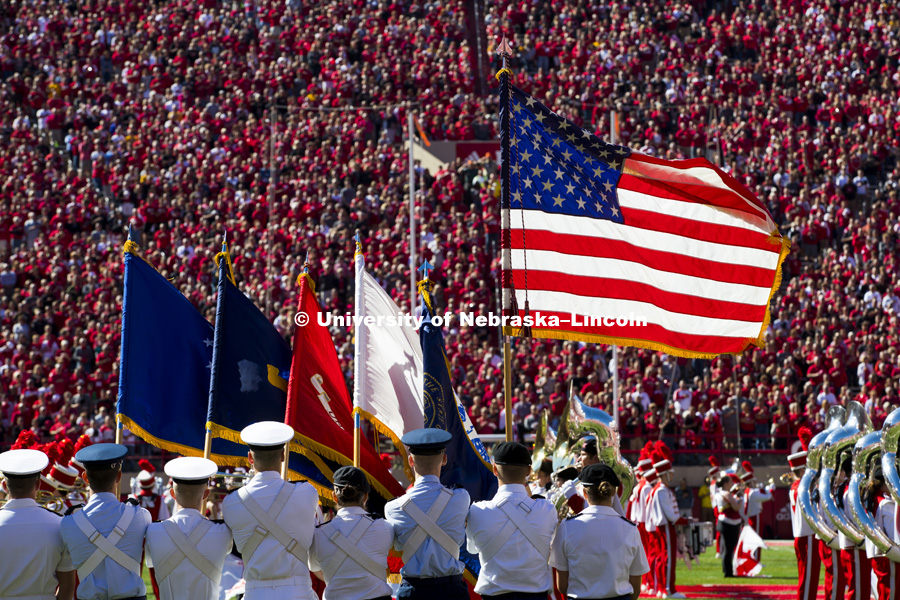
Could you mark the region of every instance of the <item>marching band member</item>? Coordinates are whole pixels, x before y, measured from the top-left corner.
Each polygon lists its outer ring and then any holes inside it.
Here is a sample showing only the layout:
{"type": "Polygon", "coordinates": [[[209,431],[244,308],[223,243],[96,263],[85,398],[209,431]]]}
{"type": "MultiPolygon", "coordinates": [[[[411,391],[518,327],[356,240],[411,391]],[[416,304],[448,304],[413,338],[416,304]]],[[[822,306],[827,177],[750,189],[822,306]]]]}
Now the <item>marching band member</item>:
{"type": "MultiPolygon", "coordinates": [[[[720,464],[718,460],[715,456],[710,455],[708,459],[711,467],[707,470],[707,480],[709,488],[709,496],[712,508],[714,523],[718,523],[718,510],[715,500],[717,489],[717,483],[720,477],[720,464]]],[[[716,527],[715,536],[715,541],[716,557],[720,558],[720,533],[716,527]]]]}
{"type": "Polygon", "coordinates": [[[152,463],[145,459],[141,459],[138,464],[142,469],[136,477],[135,487],[138,489],[130,497],[134,498],[139,501],[139,506],[146,509],[150,514],[153,521],[162,521],[168,519],[171,515],[169,508],[165,502],[163,496],[157,492],[157,487],[158,483],[155,474],[156,470],[152,463]]]}
{"type": "Polygon", "coordinates": [[[204,503],[209,495],[209,480],[218,470],[217,464],[208,459],[196,457],[181,457],[168,462],[165,467],[165,473],[170,479],[177,504],[175,514],[165,521],[153,523],[148,527],[146,538],[147,560],[148,567],[154,567],[159,588],[160,600],[175,600],[183,598],[214,600],[218,598],[224,560],[232,547],[232,534],[226,525],[209,521],[203,514],[204,503]]]}
{"type": "Polygon", "coordinates": [[[532,482],[530,486],[531,495],[539,495],[546,497],[552,487],[553,483],[552,476],[553,472],[552,465],[552,460],[544,458],[536,474],[536,481],[532,482]]]}
{"type": "Polygon", "coordinates": [[[745,487],[744,492],[744,509],[743,514],[748,525],[759,535],[761,535],[760,518],[763,503],[772,500],[772,493],[769,487],[762,488],[757,486],[753,467],[749,461],[743,461],[742,466],[745,472],[740,477],[741,481],[745,487]]]}
{"type": "Polygon", "coordinates": [[[387,559],[393,540],[393,529],[390,523],[366,512],[365,507],[370,489],[370,485],[362,469],[344,465],[334,472],[333,482],[334,486],[333,494],[338,510],[334,518],[316,528],[309,556],[309,569],[327,583],[323,600],[391,600],[391,587],[386,583],[387,559]]]}
{"type": "MultiPolygon", "coordinates": [[[[865,501],[869,512],[874,514],[874,518],[876,525],[881,527],[887,536],[895,541],[899,541],[895,522],[896,514],[896,504],[887,490],[883,473],[881,466],[877,466],[873,469],[870,479],[871,483],[866,491],[865,501]]],[[[893,562],[882,553],[867,538],[866,545],[867,554],[871,559],[872,567],[877,579],[877,600],[897,600],[900,596],[897,590],[900,579],[900,563],[893,562]]]]}
{"type": "MultiPolygon", "coordinates": [[[[742,461],[742,467],[744,472],[740,477],[742,483],[745,487],[743,491],[744,496],[743,501],[743,517],[748,526],[752,528],[762,538],[760,520],[763,503],[772,500],[772,492],[768,487],[764,488],[757,485],[754,471],[750,461],[742,461]]],[[[756,549],[753,553],[753,559],[758,563],[760,559],[760,550],[756,549]]]]}
{"type": "Polygon", "coordinates": [[[798,577],[797,600],[816,600],[817,595],[821,560],[818,550],[815,534],[802,514],[798,501],[798,490],[801,479],[806,467],[806,462],[808,443],[812,436],[812,432],[804,426],[799,433],[803,450],[787,457],[792,473],[795,478],[790,488],[789,499],[795,553],[798,564],[798,577]]]}
{"type": "Polygon", "coordinates": [[[606,465],[592,463],[582,471],[581,480],[585,488],[589,506],[578,515],[569,518],[560,523],[551,545],[550,565],[557,569],[557,586],[564,597],[627,600],[636,600],[640,594],[641,576],[650,570],[637,529],[634,524],[618,514],[612,506],[612,502],[621,483],[614,471],[606,465]],[[615,540],[615,543],[597,543],[602,539],[615,540]]]}
{"type": "Polygon", "coordinates": [[[121,503],[116,493],[122,477],[122,462],[128,451],[126,447],[119,444],[102,443],[82,448],[75,457],[85,468],[83,476],[93,494],[83,509],[63,518],[61,524],[61,533],[78,573],[79,583],[77,590],[77,600],[138,599],[146,597],[146,588],[141,575],[141,563],[144,536],[151,521],[148,511],[129,502],[121,503]]]}
{"type": "Polygon", "coordinates": [[[385,514],[394,531],[394,547],[403,554],[404,566],[401,570],[402,580],[397,600],[466,600],[470,596],[462,576],[464,565],[459,559],[459,549],[465,541],[465,523],[470,501],[469,494],[463,489],[449,489],[440,484],[441,467],[448,461],[444,450],[452,438],[451,433],[435,428],[426,428],[408,432],[400,440],[409,450],[408,462],[415,474],[414,486],[404,495],[385,504],[385,514]]]}
{"type": "MultiPolygon", "coordinates": [[[[821,562],[824,572],[824,576],[825,600],[841,600],[844,595],[846,586],[845,573],[841,566],[840,553],[840,547],[834,548],[825,543],[823,540],[819,539],[819,550],[821,562]]],[[[824,520],[834,530],[834,525],[827,512],[822,509],[820,500],[819,512],[824,520]]],[[[832,543],[834,546],[838,546],[840,538],[836,537],[832,543]]]]}
{"type": "Polygon", "coordinates": [[[574,514],[578,514],[586,506],[584,498],[578,493],[577,486],[578,470],[573,464],[559,468],[554,476],[560,491],[566,499],[567,504],[574,514]]]}
{"type": "Polygon", "coordinates": [[[548,562],[552,538],[558,523],[557,511],[546,499],[530,499],[525,483],[531,470],[531,454],[525,446],[516,442],[505,442],[497,445],[493,452],[494,472],[501,484],[493,499],[475,503],[470,507],[466,528],[468,551],[480,556],[481,568],[474,591],[486,600],[502,597],[511,600],[546,599],[553,588],[552,573],[548,562]]]}
{"type": "Polygon", "coordinates": [[[721,541],[720,552],[724,577],[734,577],[733,568],[733,557],[739,539],[742,522],[741,513],[743,509],[741,497],[736,493],[739,480],[737,476],[730,474],[724,474],[718,481],[715,499],[714,501],[718,512],[717,529],[720,533],[721,541]]]}
{"type": "Polygon", "coordinates": [[[0,453],[0,472],[4,477],[2,488],[9,498],[0,511],[0,564],[0,598],[31,598],[37,600],[72,600],[75,589],[75,574],[71,559],[60,534],[61,517],[41,507],[35,500],[40,481],[40,474],[50,464],[47,455],[37,450],[29,449],[18,449],[0,453]]]}
{"type": "Polygon", "coordinates": [[[318,599],[312,588],[307,562],[314,529],[319,516],[318,495],[315,489],[307,483],[294,484],[283,480],[281,474],[285,446],[294,436],[293,428],[283,423],[267,421],[249,425],[241,431],[241,440],[251,448],[248,456],[257,474],[244,486],[225,498],[222,505],[223,518],[232,532],[235,543],[243,558],[246,584],[245,600],[318,599]]]}
{"type": "MultiPolygon", "coordinates": [[[[848,537],[840,533],[839,537],[841,549],[840,560],[844,575],[847,588],[846,599],[851,600],[868,600],[871,593],[871,563],[864,550],[859,547],[848,537]]],[[[835,496],[838,508],[842,510],[848,520],[853,521],[849,509],[849,501],[847,497],[849,488],[849,479],[851,475],[851,458],[848,453],[844,458],[835,477],[835,496]]]]}
{"type": "MultiPolygon", "coordinates": [[[[646,484],[642,489],[639,495],[635,512],[639,519],[637,525],[641,533],[648,564],[654,565],[658,551],[656,544],[656,527],[649,522],[648,506],[651,495],[659,479],[657,472],[652,467],[653,460],[650,458],[650,468],[643,474],[646,484]]],[[[653,592],[655,595],[656,585],[656,575],[652,568],[649,572],[644,575],[643,580],[642,591],[653,592]]]]}
{"type": "MultiPolygon", "coordinates": [[[[649,544],[645,521],[646,499],[655,483],[655,471],[651,470],[653,462],[645,448],[641,450],[635,472],[639,479],[629,500],[626,512],[626,517],[636,524],[644,551],[649,563],[649,544]],[[649,483],[649,474],[652,471],[654,483],[649,483]]],[[[648,589],[647,575],[645,575],[641,586],[642,592],[648,589]]]]}
{"type": "Polygon", "coordinates": [[[672,476],[671,452],[665,444],[659,442],[653,455],[654,469],[659,475],[660,479],[654,488],[648,503],[648,522],[653,524],[656,529],[657,549],[655,570],[656,574],[656,591],[658,597],[675,598],[686,598],[683,594],[676,591],[675,586],[677,555],[677,536],[674,526],[688,524],[688,519],[681,517],[674,494],[668,486],[672,476]]]}

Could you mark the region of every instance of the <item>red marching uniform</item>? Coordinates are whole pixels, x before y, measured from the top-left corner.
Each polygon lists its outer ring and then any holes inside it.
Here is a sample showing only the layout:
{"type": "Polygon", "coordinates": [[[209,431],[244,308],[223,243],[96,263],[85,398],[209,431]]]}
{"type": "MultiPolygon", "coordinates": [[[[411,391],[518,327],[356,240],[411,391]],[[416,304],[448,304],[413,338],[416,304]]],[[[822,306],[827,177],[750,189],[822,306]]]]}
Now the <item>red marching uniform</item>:
{"type": "Polygon", "coordinates": [[[820,555],[815,534],[801,513],[797,497],[800,480],[798,479],[792,483],[789,493],[790,508],[795,552],[798,564],[798,573],[797,600],[816,600],[818,591],[821,562],[820,555]]]}
{"type": "MultiPolygon", "coordinates": [[[[872,569],[877,579],[877,600],[900,600],[900,593],[896,590],[900,584],[900,564],[889,559],[878,551],[871,542],[867,540],[866,545],[867,555],[871,557],[872,569]]],[[[874,515],[876,524],[882,528],[887,536],[896,542],[900,539],[900,533],[897,528],[896,517],[896,505],[892,498],[883,493],[879,493],[876,497],[877,507],[874,515]]]]}
{"type": "Polygon", "coordinates": [[[652,591],[661,592],[667,597],[677,593],[675,588],[677,553],[677,536],[674,526],[688,523],[687,519],[680,517],[676,500],[674,494],[662,479],[662,474],[672,472],[671,453],[665,445],[660,443],[654,451],[654,468],[661,477],[660,482],[655,485],[649,499],[647,513],[648,533],[652,528],[656,530],[650,534],[655,538],[654,562],[650,564],[651,571],[655,574],[655,585],[652,591]]]}

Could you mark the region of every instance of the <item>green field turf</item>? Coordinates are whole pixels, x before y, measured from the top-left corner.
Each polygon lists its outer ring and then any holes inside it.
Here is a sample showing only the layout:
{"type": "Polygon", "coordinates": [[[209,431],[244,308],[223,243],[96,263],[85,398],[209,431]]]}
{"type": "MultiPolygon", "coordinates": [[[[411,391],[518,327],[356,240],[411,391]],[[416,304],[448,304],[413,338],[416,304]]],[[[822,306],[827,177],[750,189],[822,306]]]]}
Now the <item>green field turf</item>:
{"type": "Polygon", "coordinates": [[[715,557],[714,548],[709,548],[700,558],[700,566],[694,565],[690,569],[682,562],[678,562],[676,580],[678,584],[691,585],[713,585],[718,584],[737,585],[752,585],[756,583],[763,583],[769,585],[795,585],[797,581],[797,565],[792,544],[784,546],[778,545],[762,551],[761,556],[761,561],[764,566],[759,577],[753,578],[735,578],[725,579],[722,574],[721,561],[715,557]]]}
{"type": "MultiPolygon", "coordinates": [[[[716,559],[714,551],[710,549],[700,557],[700,565],[693,565],[690,569],[682,562],[678,563],[676,580],[678,585],[714,585],[718,584],[737,585],[752,585],[756,584],[775,585],[796,585],[797,579],[797,566],[792,545],[779,545],[762,551],[762,562],[764,566],[760,577],[754,578],[736,578],[726,579],[722,576],[720,560],[716,559]]],[[[148,599],[154,598],[146,569],[144,569],[144,577],[148,592],[148,599]]]]}

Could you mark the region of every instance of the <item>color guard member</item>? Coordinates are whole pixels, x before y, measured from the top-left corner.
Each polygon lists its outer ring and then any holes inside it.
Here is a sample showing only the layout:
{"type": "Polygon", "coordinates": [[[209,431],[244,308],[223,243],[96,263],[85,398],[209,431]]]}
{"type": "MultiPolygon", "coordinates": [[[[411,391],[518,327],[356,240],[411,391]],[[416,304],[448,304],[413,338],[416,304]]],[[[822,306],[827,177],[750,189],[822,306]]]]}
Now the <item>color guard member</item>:
{"type": "Polygon", "coordinates": [[[268,421],[252,424],[241,431],[241,440],[250,447],[248,457],[257,473],[246,485],[224,499],[222,509],[224,520],[233,533],[235,543],[244,558],[245,600],[318,600],[312,588],[308,566],[308,553],[316,523],[319,519],[318,494],[310,484],[285,482],[281,476],[285,444],[294,438],[294,430],[284,423],[268,421]]]}
{"type": "Polygon", "coordinates": [[[8,498],[0,513],[0,598],[31,598],[35,600],[72,600],[75,588],[75,571],[60,533],[60,516],[40,506],[35,500],[41,473],[50,464],[47,455],[37,450],[29,449],[18,449],[0,453],[0,472],[5,477],[2,487],[8,498]]]}
{"type": "Polygon", "coordinates": [[[224,523],[213,523],[204,516],[203,507],[210,492],[209,482],[219,468],[212,460],[196,457],[181,457],[168,462],[165,466],[165,472],[173,484],[174,495],[177,503],[175,514],[167,520],[150,524],[146,535],[147,567],[154,567],[160,594],[160,600],[179,600],[185,598],[200,600],[216,600],[219,596],[219,585],[226,556],[231,551],[233,543],[231,532],[224,523]]]}
{"type": "Polygon", "coordinates": [[[509,600],[546,600],[553,587],[552,572],[548,564],[551,540],[558,523],[557,511],[548,500],[530,498],[525,484],[531,471],[531,454],[525,446],[516,442],[504,442],[497,445],[493,450],[494,473],[499,479],[500,487],[492,500],[474,503],[469,510],[466,530],[469,552],[480,556],[481,568],[474,591],[486,600],[497,597],[509,600]]]}
{"type": "Polygon", "coordinates": [[[589,506],[578,515],[571,517],[560,523],[551,545],[550,565],[557,569],[557,586],[564,597],[585,599],[636,600],[640,594],[641,576],[650,570],[636,526],[613,510],[612,501],[621,483],[613,470],[606,465],[595,464],[585,467],[581,475],[589,506]]]}
{"type": "Polygon", "coordinates": [[[61,533],[78,573],[79,583],[76,596],[80,600],[138,600],[146,598],[146,588],[141,575],[141,563],[144,537],[151,520],[148,512],[130,502],[121,502],[116,495],[122,476],[122,462],[128,451],[124,445],[104,443],[83,448],[74,456],[85,468],[84,478],[93,493],[84,508],[62,519],[61,533]]]}
{"type": "Polygon", "coordinates": [[[415,473],[415,483],[405,495],[388,502],[385,507],[386,520],[392,524],[394,531],[394,547],[403,554],[404,566],[401,570],[402,580],[397,600],[466,600],[470,597],[462,575],[465,566],[459,559],[460,548],[465,541],[465,524],[470,502],[469,494],[463,489],[448,489],[439,482],[441,468],[447,461],[445,448],[453,436],[442,429],[426,428],[407,433],[400,440],[409,450],[408,463],[415,473]]]}
{"type": "Polygon", "coordinates": [[[324,600],[391,600],[391,588],[386,582],[387,560],[393,541],[393,527],[386,521],[366,512],[365,508],[370,490],[370,485],[363,470],[350,466],[343,466],[334,472],[333,485],[333,494],[338,510],[334,518],[316,528],[310,550],[309,567],[314,574],[325,581],[324,600]]]}

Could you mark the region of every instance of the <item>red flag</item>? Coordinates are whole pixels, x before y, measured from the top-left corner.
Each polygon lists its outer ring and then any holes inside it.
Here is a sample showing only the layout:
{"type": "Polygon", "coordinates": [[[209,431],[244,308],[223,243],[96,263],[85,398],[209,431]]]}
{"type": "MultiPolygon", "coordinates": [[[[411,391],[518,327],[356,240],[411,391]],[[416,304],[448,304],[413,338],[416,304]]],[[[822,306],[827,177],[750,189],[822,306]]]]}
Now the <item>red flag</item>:
{"type": "MultiPolygon", "coordinates": [[[[293,340],[293,355],[287,393],[288,397],[285,422],[293,427],[298,437],[294,440],[325,458],[346,465],[353,465],[353,428],[352,405],[331,335],[325,327],[319,324],[320,307],[315,296],[314,283],[306,273],[298,278],[301,287],[298,314],[305,314],[305,325],[300,326],[298,317],[293,340]]],[[[361,468],[366,472],[374,491],[387,499],[404,494],[404,490],[392,475],[367,440],[361,441],[361,468]]]]}

